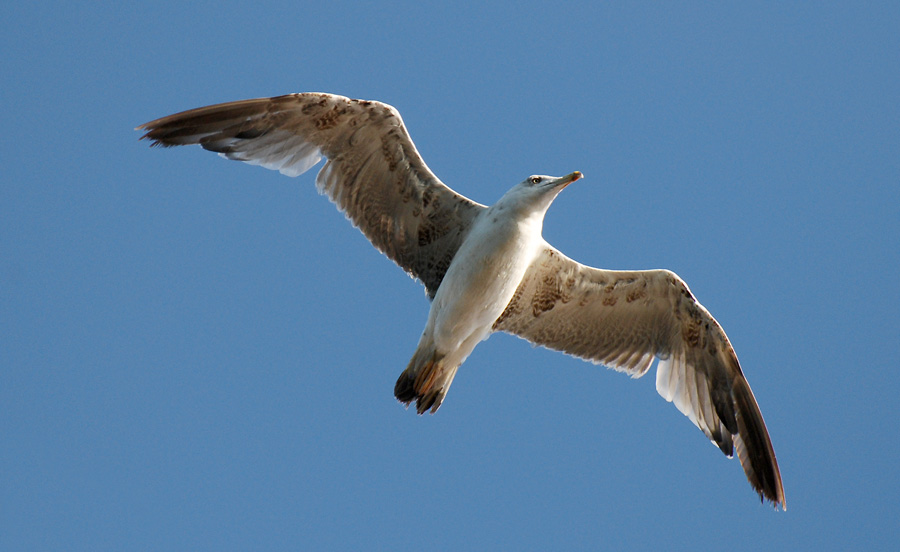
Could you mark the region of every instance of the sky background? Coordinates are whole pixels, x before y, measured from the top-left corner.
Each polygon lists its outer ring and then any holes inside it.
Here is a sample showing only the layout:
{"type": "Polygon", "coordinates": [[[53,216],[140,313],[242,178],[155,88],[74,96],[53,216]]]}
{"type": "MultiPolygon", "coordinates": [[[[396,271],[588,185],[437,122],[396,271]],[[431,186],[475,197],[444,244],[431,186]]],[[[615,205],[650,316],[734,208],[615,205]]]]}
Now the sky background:
{"type": "Polygon", "coordinates": [[[882,2],[732,4],[497,2],[484,6],[431,8],[420,2],[160,2],[9,3],[0,26],[0,550],[353,550],[379,549],[888,550],[897,545],[900,447],[900,313],[900,3],[882,2]],[[314,188],[315,170],[296,178],[222,159],[199,148],[150,149],[133,127],[160,116],[217,102],[318,90],[396,105],[425,161],[445,183],[481,203],[491,203],[527,175],[583,172],[587,177],[562,193],[545,218],[544,237],[567,254],[587,264],[614,269],[668,268],[678,273],[727,331],[766,418],[782,472],[788,509],[779,513],[758,501],[736,459],[728,460],[654,388],[655,371],[639,380],[499,334],[481,344],[462,367],[438,415],[419,417],[393,400],[392,387],[416,346],[429,306],[421,287],[380,254],[314,188]]]}

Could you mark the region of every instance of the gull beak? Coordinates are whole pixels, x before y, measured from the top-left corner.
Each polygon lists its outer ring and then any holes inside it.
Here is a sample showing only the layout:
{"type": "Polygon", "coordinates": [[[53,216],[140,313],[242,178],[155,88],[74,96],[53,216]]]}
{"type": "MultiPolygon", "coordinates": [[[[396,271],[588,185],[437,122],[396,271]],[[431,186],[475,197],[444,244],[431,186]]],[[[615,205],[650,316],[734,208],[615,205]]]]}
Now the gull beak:
{"type": "Polygon", "coordinates": [[[583,174],[579,171],[574,172],[561,178],[554,183],[554,188],[559,187],[560,191],[573,182],[582,178],[583,174]]]}

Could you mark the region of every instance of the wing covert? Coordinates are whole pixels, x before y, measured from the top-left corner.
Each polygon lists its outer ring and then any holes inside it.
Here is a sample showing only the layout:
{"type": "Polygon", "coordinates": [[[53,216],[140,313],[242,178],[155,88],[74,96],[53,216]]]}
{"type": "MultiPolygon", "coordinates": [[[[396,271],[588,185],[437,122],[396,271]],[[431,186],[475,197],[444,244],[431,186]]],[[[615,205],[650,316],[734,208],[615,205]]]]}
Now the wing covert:
{"type": "Polygon", "coordinates": [[[592,268],[573,261],[547,243],[527,272],[509,304],[492,329],[514,334],[538,345],[557,350],[640,377],[650,368],[654,358],[659,358],[656,386],[659,393],[687,416],[728,456],[736,449],[746,476],[758,493],[776,504],[785,505],[780,473],[768,433],[757,403],[742,372],[735,353],[722,328],[703,306],[698,303],[684,282],[674,273],[666,270],[614,271],[592,268]]]}
{"type": "Polygon", "coordinates": [[[427,293],[432,298],[474,218],[485,207],[447,188],[429,169],[417,151],[398,113],[393,107],[379,102],[355,100],[331,94],[307,93],[232,102],[194,109],[152,121],[138,127],[154,145],[169,146],[198,144],[227,158],[265,167],[293,177],[302,174],[325,157],[327,161],[317,176],[317,189],[331,199],[377,248],[425,285],[427,293]]]}

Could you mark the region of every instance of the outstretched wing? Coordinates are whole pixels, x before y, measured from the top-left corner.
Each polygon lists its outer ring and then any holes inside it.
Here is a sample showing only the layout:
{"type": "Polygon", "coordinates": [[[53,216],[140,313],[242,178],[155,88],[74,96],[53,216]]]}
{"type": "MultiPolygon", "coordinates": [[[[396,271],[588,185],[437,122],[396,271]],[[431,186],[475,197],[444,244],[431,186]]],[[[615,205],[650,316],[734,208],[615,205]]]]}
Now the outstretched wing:
{"type": "Polygon", "coordinates": [[[785,502],[780,474],[772,445],[761,413],[726,334],[708,311],[696,301],[685,283],[674,273],[664,270],[634,271],[607,271],[586,266],[570,259],[548,244],[530,267],[511,301],[494,325],[494,330],[508,332],[540,345],[612,367],[638,378],[647,371],[655,357],[660,358],[656,384],[658,392],[686,415],[727,455],[731,456],[735,449],[749,481],[760,495],[783,507],[785,502]]]}
{"type": "Polygon", "coordinates": [[[155,120],[138,127],[154,145],[169,146],[198,144],[225,157],[279,171],[287,176],[298,176],[312,167],[324,156],[327,160],[317,177],[317,188],[332,200],[375,246],[412,276],[423,282],[430,297],[434,295],[449,265],[470,227],[473,219],[485,207],[447,188],[428,168],[417,151],[398,113],[393,107],[379,102],[355,100],[331,94],[306,93],[240,101],[199,108],[155,120]]]}

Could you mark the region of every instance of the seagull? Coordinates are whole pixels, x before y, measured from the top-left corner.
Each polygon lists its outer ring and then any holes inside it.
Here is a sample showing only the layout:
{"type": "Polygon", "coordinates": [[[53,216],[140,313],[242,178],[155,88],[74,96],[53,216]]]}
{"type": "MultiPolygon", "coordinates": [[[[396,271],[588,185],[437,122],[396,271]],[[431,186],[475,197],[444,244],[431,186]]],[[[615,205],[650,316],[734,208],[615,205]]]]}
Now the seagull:
{"type": "Polygon", "coordinates": [[[543,219],[551,203],[564,188],[583,177],[579,171],[560,177],[533,175],[515,185],[489,208],[446,187],[429,169],[415,147],[397,110],[388,104],[323,93],[302,93],[210,105],[161,118],[137,127],[154,146],[199,145],[226,158],[269,168],[295,178],[326,158],[316,180],[318,191],[328,197],[375,247],[423,284],[431,305],[425,328],[409,363],[395,384],[394,396],[407,406],[414,400],[418,414],[438,411],[458,370],[479,343],[495,332],[507,332],[539,345],[641,377],[658,358],[656,388],[660,395],[677,406],[727,457],[736,454],[750,483],[761,499],[786,508],[782,480],[765,422],[728,337],[713,316],[698,302],[682,279],[669,270],[618,271],[593,268],[568,258],[542,238],[543,219]]]}

